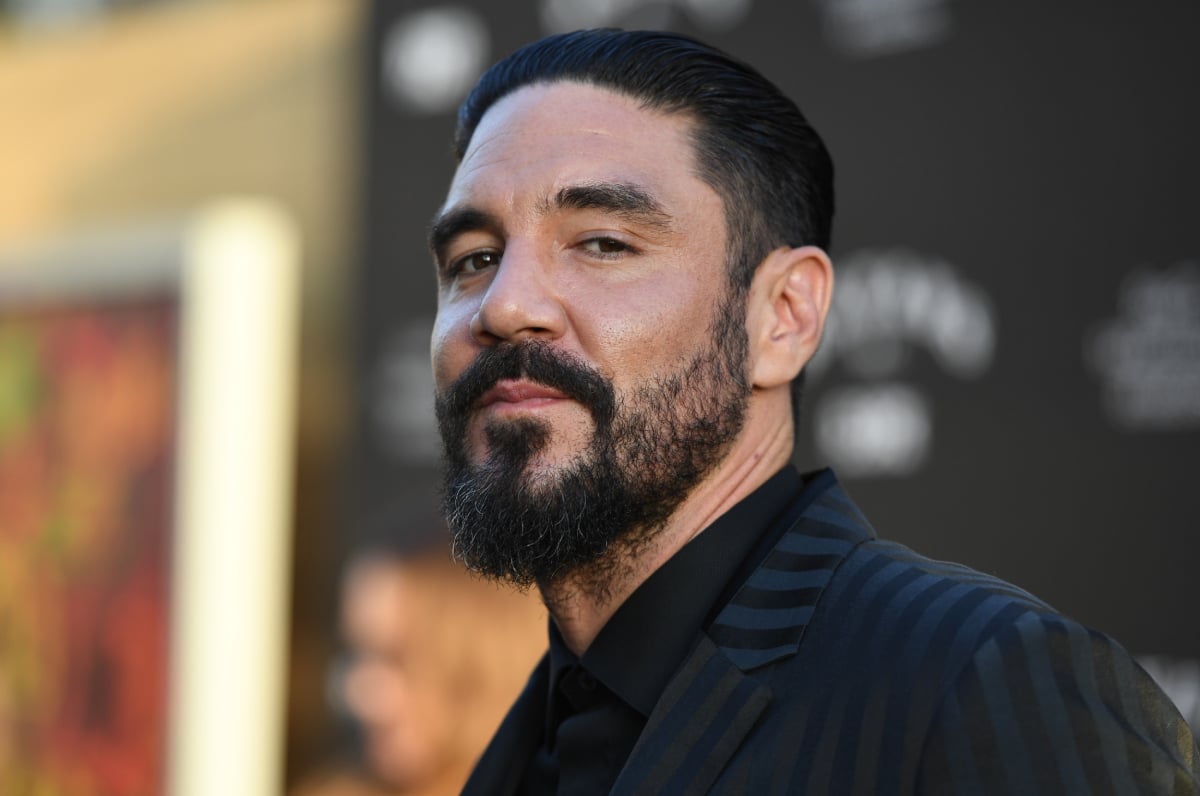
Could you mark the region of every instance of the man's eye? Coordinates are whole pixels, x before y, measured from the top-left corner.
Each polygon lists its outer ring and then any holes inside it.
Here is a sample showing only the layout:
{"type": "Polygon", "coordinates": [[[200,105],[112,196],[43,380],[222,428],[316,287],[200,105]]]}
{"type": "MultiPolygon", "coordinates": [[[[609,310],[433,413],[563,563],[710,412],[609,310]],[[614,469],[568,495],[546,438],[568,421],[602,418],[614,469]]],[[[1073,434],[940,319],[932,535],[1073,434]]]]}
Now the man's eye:
{"type": "Polygon", "coordinates": [[[476,273],[499,265],[501,257],[499,253],[492,251],[478,251],[463,256],[453,261],[449,270],[451,274],[466,273],[476,273]]]}
{"type": "Polygon", "coordinates": [[[581,245],[587,250],[592,253],[602,255],[611,255],[626,252],[631,250],[630,246],[616,239],[605,237],[599,237],[587,240],[581,245]]]}

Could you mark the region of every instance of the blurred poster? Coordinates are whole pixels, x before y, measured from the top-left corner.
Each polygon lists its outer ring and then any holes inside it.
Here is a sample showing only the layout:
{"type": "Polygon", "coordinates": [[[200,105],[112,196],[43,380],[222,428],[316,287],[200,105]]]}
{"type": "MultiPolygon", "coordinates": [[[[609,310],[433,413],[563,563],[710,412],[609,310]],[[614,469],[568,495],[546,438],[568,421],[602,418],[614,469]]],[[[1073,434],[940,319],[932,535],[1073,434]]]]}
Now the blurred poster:
{"type": "Polygon", "coordinates": [[[169,563],[177,312],[173,300],[99,301],[72,300],[39,306],[0,306],[0,793],[126,796],[161,793],[164,787],[168,663],[169,563]]]}
{"type": "Polygon", "coordinates": [[[268,200],[228,199],[200,207],[185,217],[82,230],[0,252],[0,793],[4,796],[196,796],[280,793],[289,557],[292,442],[299,283],[299,239],[288,215],[268,200]]]}

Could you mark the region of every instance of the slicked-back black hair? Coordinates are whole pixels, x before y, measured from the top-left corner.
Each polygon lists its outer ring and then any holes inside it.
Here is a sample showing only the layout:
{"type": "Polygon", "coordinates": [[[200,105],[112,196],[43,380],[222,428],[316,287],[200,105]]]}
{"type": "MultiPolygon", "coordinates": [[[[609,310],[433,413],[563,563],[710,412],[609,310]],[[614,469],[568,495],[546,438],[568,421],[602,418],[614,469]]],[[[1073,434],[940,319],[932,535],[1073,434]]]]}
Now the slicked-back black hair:
{"type": "MultiPolygon", "coordinates": [[[[691,37],[671,32],[594,29],[554,35],[526,45],[492,66],[480,79],[459,110],[454,143],[456,157],[460,162],[483,115],[495,102],[521,88],[534,84],[571,81],[607,88],[639,100],[645,108],[692,118],[697,174],[722,197],[727,227],[730,287],[739,294],[746,292],[757,266],[770,251],[781,246],[814,245],[829,249],[834,208],[833,163],[823,142],[793,102],[751,66],[691,37]]],[[[801,378],[793,386],[793,411],[798,411],[801,378]]]]}

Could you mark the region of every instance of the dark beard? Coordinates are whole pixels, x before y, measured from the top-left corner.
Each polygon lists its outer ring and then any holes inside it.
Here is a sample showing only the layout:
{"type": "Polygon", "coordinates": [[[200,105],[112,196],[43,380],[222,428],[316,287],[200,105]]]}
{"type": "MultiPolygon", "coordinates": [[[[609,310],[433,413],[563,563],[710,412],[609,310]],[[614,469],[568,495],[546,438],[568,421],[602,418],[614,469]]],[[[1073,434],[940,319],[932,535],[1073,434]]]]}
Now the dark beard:
{"type": "Polygon", "coordinates": [[[541,340],[486,348],[437,400],[437,415],[446,457],[443,508],[453,536],[454,554],[475,572],[522,586],[553,584],[572,574],[592,596],[603,599],[618,570],[653,538],[694,487],[720,461],[743,425],[749,391],[745,369],[748,345],[740,299],[736,291],[720,307],[711,333],[714,346],[698,354],[681,370],[638,387],[634,393],[618,400],[611,382],[582,361],[541,340]],[[489,452],[485,462],[473,466],[466,454],[467,429],[477,400],[500,379],[522,377],[555,389],[589,410],[595,427],[589,446],[571,465],[546,474],[527,474],[529,461],[547,445],[551,431],[547,423],[531,418],[487,423],[483,429],[489,452]]]}

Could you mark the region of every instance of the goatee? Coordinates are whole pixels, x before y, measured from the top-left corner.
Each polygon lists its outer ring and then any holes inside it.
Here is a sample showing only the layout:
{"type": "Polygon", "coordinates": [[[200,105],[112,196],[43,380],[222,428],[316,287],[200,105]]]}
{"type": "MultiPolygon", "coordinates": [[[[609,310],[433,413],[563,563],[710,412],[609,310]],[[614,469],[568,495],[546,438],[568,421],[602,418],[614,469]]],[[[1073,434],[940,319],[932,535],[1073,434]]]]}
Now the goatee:
{"type": "Polygon", "coordinates": [[[716,314],[711,347],[696,354],[684,367],[618,397],[611,382],[583,361],[540,339],[486,348],[452,385],[436,397],[437,416],[445,452],[443,507],[452,534],[454,554],[474,571],[524,587],[559,583],[568,575],[600,600],[619,568],[650,541],[692,489],[720,460],[743,425],[749,391],[745,370],[747,343],[743,314],[731,296],[716,314]],[[571,463],[549,471],[530,472],[530,461],[547,446],[552,430],[547,422],[533,418],[487,422],[482,430],[488,452],[483,462],[473,464],[466,453],[468,429],[479,399],[500,379],[526,379],[554,389],[588,409],[594,428],[590,442],[571,463]]]}

